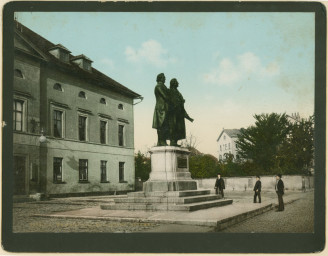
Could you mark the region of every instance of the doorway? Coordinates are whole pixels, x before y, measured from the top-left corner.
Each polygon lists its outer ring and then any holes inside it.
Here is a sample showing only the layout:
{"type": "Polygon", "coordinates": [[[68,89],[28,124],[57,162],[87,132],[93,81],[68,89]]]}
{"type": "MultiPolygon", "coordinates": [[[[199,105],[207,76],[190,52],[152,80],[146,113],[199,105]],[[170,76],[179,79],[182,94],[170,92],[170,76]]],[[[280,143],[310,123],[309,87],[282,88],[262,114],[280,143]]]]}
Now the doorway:
{"type": "Polygon", "coordinates": [[[26,177],[26,157],[22,156],[14,156],[13,168],[14,172],[14,194],[17,195],[22,195],[26,194],[26,181],[25,183],[26,177]]]}

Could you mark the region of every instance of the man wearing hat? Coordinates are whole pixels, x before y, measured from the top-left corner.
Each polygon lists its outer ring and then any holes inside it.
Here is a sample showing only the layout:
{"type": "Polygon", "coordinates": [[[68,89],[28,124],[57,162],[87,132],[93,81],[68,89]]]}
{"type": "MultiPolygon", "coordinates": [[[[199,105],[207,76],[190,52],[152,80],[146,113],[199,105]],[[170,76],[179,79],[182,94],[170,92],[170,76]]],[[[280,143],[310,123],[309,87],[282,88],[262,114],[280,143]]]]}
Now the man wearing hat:
{"type": "Polygon", "coordinates": [[[254,187],[253,191],[255,192],[254,195],[254,201],[252,202],[256,203],[257,201],[257,196],[259,200],[259,203],[261,203],[261,185],[260,176],[256,176],[256,180],[257,180],[254,187]]]}
{"type": "Polygon", "coordinates": [[[282,180],[281,179],[282,175],[281,174],[277,174],[276,177],[276,184],[275,189],[278,196],[278,210],[276,211],[283,211],[284,209],[283,195],[284,193],[284,184],[282,180]]]}
{"type": "Polygon", "coordinates": [[[221,197],[224,198],[224,192],[223,190],[225,189],[225,185],[224,181],[221,177],[220,173],[219,172],[216,180],[214,190],[215,188],[216,192],[217,195],[219,190],[221,192],[219,193],[223,196],[221,197]]]}

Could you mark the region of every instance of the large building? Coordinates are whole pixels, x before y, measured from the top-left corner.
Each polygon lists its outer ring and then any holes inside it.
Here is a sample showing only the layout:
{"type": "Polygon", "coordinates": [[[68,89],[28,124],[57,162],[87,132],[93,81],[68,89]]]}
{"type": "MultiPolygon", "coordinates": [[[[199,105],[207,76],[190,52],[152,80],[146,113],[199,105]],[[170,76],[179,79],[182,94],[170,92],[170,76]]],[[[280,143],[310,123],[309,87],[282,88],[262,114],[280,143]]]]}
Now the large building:
{"type": "Polygon", "coordinates": [[[238,157],[236,145],[236,140],[238,139],[237,135],[240,133],[240,129],[223,129],[219,136],[217,140],[218,150],[218,159],[223,161],[224,160],[225,160],[227,155],[225,154],[232,154],[234,157],[234,159],[237,159],[238,157]]]}
{"type": "Polygon", "coordinates": [[[133,109],[134,99],[141,98],[141,96],[105,75],[92,67],[92,60],[82,54],[74,57],[67,48],[59,44],[55,45],[18,22],[15,22],[14,44],[15,48],[14,60],[13,111],[13,120],[14,134],[13,138],[14,170],[14,193],[24,195],[36,193],[44,193],[48,195],[69,195],[77,193],[107,193],[111,191],[129,191],[134,190],[135,178],[134,155],[134,122],[133,109]]]}

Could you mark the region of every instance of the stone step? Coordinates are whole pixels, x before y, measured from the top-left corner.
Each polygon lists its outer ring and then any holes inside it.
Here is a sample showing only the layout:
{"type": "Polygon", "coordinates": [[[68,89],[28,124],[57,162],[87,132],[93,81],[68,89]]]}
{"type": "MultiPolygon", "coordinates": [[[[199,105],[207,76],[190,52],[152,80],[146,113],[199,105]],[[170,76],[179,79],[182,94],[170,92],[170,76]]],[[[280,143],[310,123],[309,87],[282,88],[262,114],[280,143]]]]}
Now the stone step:
{"type": "Polygon", "coordinates": [[[164,204],[166,203],[158,204],[143,204],[123,203],[115,204],[101,205],[101,209],[106,210],[132,210],[155,211],[165,211],[163,210],[172,211],[194,211],[202,209],[205,209],[213,207],[218,207],[226,205],[231,204],[233,200],[229,199],[221,199],[217,200],[214,200],[206,202],[201,202],[189,204],[164,204]]]}
{"type": "Polygon", "coordinates": [[[172,206],[172,210],[181,211],[193,211],[215,207],[219,207],[227,205],[232,204],[233,200],[231,199],[219,199],[221,200],[216,200],[205,202],[191,203],[193,204],[176,205],[172,206]]]}
{"type": "MultiPolygon", "coordinates": [[[[209,195],[191,196],[181,198],[182,200],[181,204],[188,204],[200,202],[216,200],[221,199],[222,197],[221,195],[217,195],[213,194],[214,195],[209,195]]],[[[181,202],[177,202],[178,205],[181,202]]]]}
{"type": "Polygon", "coordinates": [[[119,198],[115,198],[114,201],[116,203],[142,203],[147,204],[152,203],[160,203],[181,204],[186,204],[207,201],[220,199],[222,197],[219,195],[197,195],[199,196],[179,197],[135,197],[119,198]]]}
{"type": "Polygon", "coordinates": [[[34,199],[28,196],[24,195],[20,196],[21,195],[17,196],[16,195],[14,196],[13,197],[13,203],[20,203],[27,202],[31,202],[35,201],[34,199]]]}
{"type": "Polygon", "coordinates": [[[160,191],[148,192],[136,192],[128,193],[127,196],[129,198],[136,198],[136,197],[140,198],[153,197],[187,197],[191,196],[208,195],[211,193],[211,190],[187,190],[183,191],[168,191],[164,192],[160,191]]]}

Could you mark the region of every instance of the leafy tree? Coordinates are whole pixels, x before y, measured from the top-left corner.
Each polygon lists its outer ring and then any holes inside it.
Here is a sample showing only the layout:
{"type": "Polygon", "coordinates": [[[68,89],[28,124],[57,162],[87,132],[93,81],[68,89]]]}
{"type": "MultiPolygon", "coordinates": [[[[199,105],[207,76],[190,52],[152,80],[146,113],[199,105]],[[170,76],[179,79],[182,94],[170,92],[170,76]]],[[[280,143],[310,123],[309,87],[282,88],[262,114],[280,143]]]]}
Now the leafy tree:
{"type": "Polygon", "coordinates": [[[202,155],[198,155],[190,156],[189,161],[189,169],[191,173],[192,178],[206,178],[215,177],[219,171],[219,167],[217,158],[212,155],[208,154],[200,154],[202,155]]]}
{"type": "Polygon", "coordinates": [[[290,124],[285,114],[270,113],[272,114],[267,114],[253,115],[256,121],[254,126],[251,126],[246,129],[241,129],[241,131],[236,142],[238,149],[238,153],[243,159],[252,160],[257,169],[261,169],[263,174],[269,174],[276,170],[279,165],[279,151],[281,146],[285,141],[291,129],[290,124]]]}
{"type": "Polygon", "coordinates": [[[311,116],[307,119],[303,119],[290,124],[291,130],[286,140],[283,144],[280,151],[281,166],[285,171],[285,173],[294,174],[303,172],[307,172],[312,163],[314,155],[314,145],[313,141],[314,131],[314,118],[315,117],[311,116]]]}
{"type": "Polygon", "coordinates": [[[151,165],[150,158],[145,156],[144,154],[139,151],[138,152],[135,156],[135,175],[136,177],[140,177],[143,180],[141,181],[146,181],[149,179],[149,175],[151,171],[151,165]]]}

